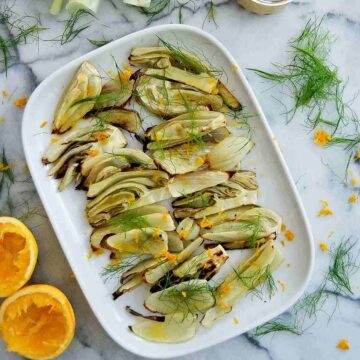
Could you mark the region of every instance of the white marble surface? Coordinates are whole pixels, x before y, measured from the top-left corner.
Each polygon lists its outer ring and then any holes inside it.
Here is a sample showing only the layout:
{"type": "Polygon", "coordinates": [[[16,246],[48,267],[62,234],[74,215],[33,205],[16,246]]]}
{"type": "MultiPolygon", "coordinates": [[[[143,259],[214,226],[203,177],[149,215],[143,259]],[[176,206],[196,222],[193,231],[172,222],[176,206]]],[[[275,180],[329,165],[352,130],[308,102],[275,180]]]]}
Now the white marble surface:
{"type": "MultiPolygon", "coordinates": [[[[184,24],[202,27],[220,40],[232,53],[242,68],[251,67],[269,69],[271,63],[287,61],[287,42],[290,37],[297,34],[310,16],[324,17],[324,24],[338,37],[332,48],[331,61],[338,65],[341,76],[348,80],[346,95],[350,97],[359,90],[360,76],[360,2],[352,0],[309,0],[295,1],[282,12],[271,16],[261,17],[248,13],[238,6],[235,0],[215,1],[217,26],[204,20],[210,5],[208,1],[194,1],[196,6],[183,9],[184,24]]],[[[324,150],[314,145],[308,129],[304,126],[305,114],[298,113],[290,124],[286,126],[282,107],[274,99],[273,95],[282,96],[253,73],[244,70],[262,106],[296,182],[310,220],[316,245],[316,267],[309,290],[314,289],[319,284],[328,265],[329,256],[319,250],[318,243],[326,239],[331,230],[336,230],[328,245],[335,244],[345,238],[352,237],[355,241],[359,235],[360,204],[350,205],[346,200],[354,191],[343,186],[324,163],[330,164],[335,172],[341,174],[347,157],[339,148],[324,150]],[[332,217],[318,219],[316,215],[320,207],[320,199],[328,200],[334,213],[332,217]]],[[[73,42],[62,46],[57,42],[44,42],[20,46],[16,50],[16,60],[5,77],[5,72],[0,72],[0,90],[6,90],[12,95],[10,100],[0,98],[0,116],[7,120],[0,124],[0,145],[5,147],[10,162],[16,165],[15,173],[17,181],[11,190],[15,204],[15,215],[21,216],[26,202],[43,212],[29,175],[22,170],[25,163],[20,137],[22,111],[12,105],[12,99],[29,94],[43,79],[64,64],[93,48],[86,38],[99,39],[103,36],[108,39],[116,39],[134,31],[158,24],[178,22],[178,10],[149,23],[146,17],[123,5],[120,0],[103,0],[97,20],[73,42]]],[[[193,360],[238,359],[257,360],[268,359],[283,360],[318,359],[360,359],[360,281],[353,280],[355,296],[330,298],[311,329],[300,337],[284,333],[257,338],[245,334],[215,347],[186,357],[193,360]],[[343,336],[350,341],[350,351],[344,352],[336,349],[336,344],[343,336]],[[337,306],[330,322],[325,312],[330,313],[337,306]]],[[[111,340],[96,320],[75,280],[49,223],[46,217],[35,215],[28,222],[37,237],[39,245],[39,259],[32,283],[47,283],[57,286],[67,294],[74,307],[77,320],[76,336],[66,353],[59,358],[66,360],[90,360],[133,359],[138,358],[122,349],[111,340]]],[[[17,0],[8,2],[14,4],[14,10],[23,14],[40,15],[44,26],[50,28],[40,36],[44,39],[51,39],[61,33],[63,25],[47,14],[47,0],[17,0]]],[[[5,351],[4,344],[0,343],[0,360],[12,360],[18,357],[5,351]]],[[[6,212],[5,195],[4,191],[1,195],[0,213],[6,212]]],[[[352,105],[360,113],[360,98],[352,105]]],[[[60,18],[66,17],[65,11],[60,18]]]]}

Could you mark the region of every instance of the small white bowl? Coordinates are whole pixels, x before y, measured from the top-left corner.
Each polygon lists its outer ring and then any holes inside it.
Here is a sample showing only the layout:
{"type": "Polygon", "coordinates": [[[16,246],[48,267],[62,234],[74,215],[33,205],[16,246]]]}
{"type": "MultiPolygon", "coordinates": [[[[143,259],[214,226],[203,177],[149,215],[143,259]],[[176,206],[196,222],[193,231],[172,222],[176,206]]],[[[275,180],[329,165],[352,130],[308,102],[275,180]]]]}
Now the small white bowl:
{"type": "Polygon", "coordinates": [[[262,15],[271,14],[276,12],[280,10],[290,3],[293,0],[237,0],[239,4],[247,10],[254,13],[262,15]]]}

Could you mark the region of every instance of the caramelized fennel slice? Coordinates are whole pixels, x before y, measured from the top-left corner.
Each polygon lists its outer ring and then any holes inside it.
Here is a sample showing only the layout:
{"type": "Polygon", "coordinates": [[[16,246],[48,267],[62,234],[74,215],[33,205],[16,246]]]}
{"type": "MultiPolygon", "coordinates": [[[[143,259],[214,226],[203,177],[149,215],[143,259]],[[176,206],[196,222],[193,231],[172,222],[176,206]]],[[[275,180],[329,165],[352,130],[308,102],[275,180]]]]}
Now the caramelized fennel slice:
{"type": "Polygon", "coordinates": [[[195,335],[196,329],[198,323],[197,316],[189,313],[186,317],[182,313],[177,313],[164,316],[149,317],[145,317],[137,313],[132,311],[131,314],[141,317],[139,321],[133,325],[129,326],[129,329],[138,336],[150,341],[166,343],[175,343],[187,341],[195,335]]]}
{"type": "Polygon", "coordinates": [[[266,280],[266,273],[268,270],[272,273],[280,266],[283,260],[283,257],[281,253],[275,246],[273,241],[268,241],[262,246],[255,250],[254,254],[247,260],[241,264],[231,273],[226,276],[222,284],[215,290],[216,304],[215,306],[207,311],[201,323],[205,327],[211,327],[215,321],[219,319],[231,310],[238,300],[250,290],[256,287],[266,280]]]}

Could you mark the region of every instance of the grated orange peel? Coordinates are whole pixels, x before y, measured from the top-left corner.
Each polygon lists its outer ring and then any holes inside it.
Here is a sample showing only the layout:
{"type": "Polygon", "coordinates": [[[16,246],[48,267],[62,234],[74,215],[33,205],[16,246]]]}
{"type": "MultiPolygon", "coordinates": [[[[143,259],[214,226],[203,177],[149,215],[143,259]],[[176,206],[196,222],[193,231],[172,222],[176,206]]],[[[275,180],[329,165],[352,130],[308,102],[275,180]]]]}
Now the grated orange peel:
{"type": "Polygon", "coordinates": [[[75,326],[75,317],[71,304],[65,295],[58,289],[49,285],[31,285],[23,288],[5,300],[0,307],[0,331],[9,351],[17,353],[29,359],[38,360],[52,359],[62,354],[70,344],[74,336],[75,326]]]}
{"type": "Polygon", "coordinates": [[[38,249],[36,241],[30,230],[18,219],[11,217],[0,217],[0,297],[6,297],[11,295],[27,283],[32,275],[36,264],[38,253],[38,249]]]}

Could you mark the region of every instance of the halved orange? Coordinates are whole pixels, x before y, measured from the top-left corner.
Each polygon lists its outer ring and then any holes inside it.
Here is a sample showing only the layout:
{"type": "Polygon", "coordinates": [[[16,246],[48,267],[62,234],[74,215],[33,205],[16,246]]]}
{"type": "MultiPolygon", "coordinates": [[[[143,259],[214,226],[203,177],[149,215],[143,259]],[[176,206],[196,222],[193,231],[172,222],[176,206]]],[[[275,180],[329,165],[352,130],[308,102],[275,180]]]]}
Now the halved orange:
{"type": "Polygon", "coordinates": [[[0,307],[0,331],[9,351],[15,352],[29,359],[52,359],[63,353],[72,341],[74,335],[75,325],[75,319],[73,310],[71,304],[63,293],[55,287],[48,285],[31,285],[23,288],[5,300],[0,307]]]}
{"type": "Polygon", "coordinates": [[[36,264],[38,253],[38,249],[36,241],[32,233],[22,222],[15,218],[11,217],[0,217],[0,297],[6,297],[12,294],[25,285],[30,278],[34,270],[36,264]]]}

